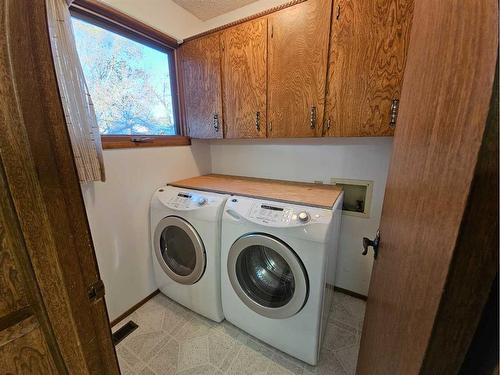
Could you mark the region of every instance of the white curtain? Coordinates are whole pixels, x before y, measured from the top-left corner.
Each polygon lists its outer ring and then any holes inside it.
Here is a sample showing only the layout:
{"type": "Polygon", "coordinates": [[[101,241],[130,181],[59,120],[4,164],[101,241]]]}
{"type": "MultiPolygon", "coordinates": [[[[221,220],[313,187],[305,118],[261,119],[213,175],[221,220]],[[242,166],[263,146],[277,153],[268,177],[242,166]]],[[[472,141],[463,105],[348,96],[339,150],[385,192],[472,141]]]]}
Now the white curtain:
{"type": "Polygon", "coordinates": [[[101,141],[98,125],[92,101],[85,80],[76,48],[68,5],[74,0],[47,0],[47,13],[52,50],[59,89],[64,109],[66,121],[70,136],[78,174],[81,182],[100,181],[105,181],[105,177],[101,141]]]}

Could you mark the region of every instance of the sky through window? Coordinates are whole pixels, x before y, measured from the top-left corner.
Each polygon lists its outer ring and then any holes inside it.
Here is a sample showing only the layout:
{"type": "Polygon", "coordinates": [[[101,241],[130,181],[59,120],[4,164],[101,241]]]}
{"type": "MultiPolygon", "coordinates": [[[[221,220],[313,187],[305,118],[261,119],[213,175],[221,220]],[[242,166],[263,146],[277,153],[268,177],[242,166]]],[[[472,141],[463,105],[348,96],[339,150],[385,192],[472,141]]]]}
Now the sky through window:
{"type": "Polygon", "coordinates": [[[176,135],[175,118],[173,108],[172,91],[169,66],[169,55],[165,52],[160,51],[110,31],[77,18],[73,17],[73,25],[77,49],[89,90],[92,97],[101,134],[106,135],[176,135]]]}

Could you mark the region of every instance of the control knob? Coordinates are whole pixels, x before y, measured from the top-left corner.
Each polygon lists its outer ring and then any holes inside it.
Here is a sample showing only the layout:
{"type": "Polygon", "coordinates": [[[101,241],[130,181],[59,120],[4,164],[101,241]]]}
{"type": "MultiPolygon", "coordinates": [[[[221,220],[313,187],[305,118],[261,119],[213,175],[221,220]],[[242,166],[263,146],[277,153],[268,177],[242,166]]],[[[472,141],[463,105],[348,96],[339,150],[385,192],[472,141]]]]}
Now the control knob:
{"type": "Polygon", "coordinates": [[[299,221],[304,222],[304,223],[309,221],[310,218],[308,213],[304,211],[303,211],[299,213],[298,216],[299,221]]]}
{"type": "Polygon", "coordinates": [[[200,206],[202,206],[206,204],[207,203],[207,199],[204,197],[199,197],[197,200],[197,204],[200,206]]]}

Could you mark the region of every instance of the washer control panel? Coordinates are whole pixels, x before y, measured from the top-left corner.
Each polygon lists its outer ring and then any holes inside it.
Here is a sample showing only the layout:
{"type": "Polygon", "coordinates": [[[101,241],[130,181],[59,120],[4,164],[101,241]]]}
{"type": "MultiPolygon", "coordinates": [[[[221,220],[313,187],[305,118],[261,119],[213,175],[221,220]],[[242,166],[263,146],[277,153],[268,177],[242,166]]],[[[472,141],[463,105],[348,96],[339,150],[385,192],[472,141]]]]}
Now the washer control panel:
{"type": "Polygon", "coordinates": [[[289,223],[291,219],[293,214],[293,210],[289,208],[269,205],[265,204],[255,204],[252,208],[249,216],[254,219],[261,220],[272,223],[289,223]]]}
{"type": "Polygon", "coordinates": [[[254,204],[251,209],[249,214],[249,218],[266,224],[287,225],[305,224],[315,219],[319,219],[322,215],[316,213],[312,216],[306,209],[297,209],[296,207],[282,206],[277,204],[273,205],[266,203],[259,203],[254,204]]]}

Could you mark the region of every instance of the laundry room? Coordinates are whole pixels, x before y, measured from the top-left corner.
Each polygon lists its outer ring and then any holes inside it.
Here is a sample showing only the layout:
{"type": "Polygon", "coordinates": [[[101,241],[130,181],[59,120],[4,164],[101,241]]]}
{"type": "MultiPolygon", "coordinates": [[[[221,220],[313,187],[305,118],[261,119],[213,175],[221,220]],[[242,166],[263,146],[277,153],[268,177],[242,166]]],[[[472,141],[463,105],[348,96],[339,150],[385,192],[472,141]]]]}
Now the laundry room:
{"type": "MultiPolygon", "coordinates": [[[[5,72],[0,113],[10,120],[0,123],[0,183],[4,185],[2,219],[16,217],[6,235],[19,233],[19,250],[13,255],[11,275],[20,274],[12,286],[26,291],[17,299],[5,294],[13,312],[0,317],[0,354],[20,352],[15,341],[36,334],[23,346],[37,348],[40,360],[23,373],[196,374],[371,374],[465,373],[490,374],[497,364],[498,340],[482,333],[499,331],[487,317],[499,303],[494,292],[498,279],[498,79],[495,68],[498,45],[498,4],[491,0],[455,7],[452,1],[412,0],[41,0],[32,8],[27,0],[6,1],[0,26],[7,51],[0,55],[0,72],[5,72]],[[472,247],[480,240],[482,257],[473,257],[472,247]],[[46,244],[33,252],[37,242],[46,244]]],[[[13,359],[15,370],[31,358],[13,359]]]]}
{"type": "MultiPolygon", "coordinates": [[[[155,276],[155,266],[160,267],[156,273],[171,273],[165,259],[155,263],[156,254],[151,255],[151,247],[160,249],[160,239],[155,239],[155,230],[163,217],[176,216],[186,219],[182,213],[159,211],[157,221],[148,220],[157,208],[150,204],[152,193],[164,184],[175,184],[183,178],[211,174],[248,177],[331,186],[336,178],[345,181],[370,181],[372,190],[369,213],[363,216],[341,215],[342,226],[335,235],[335,268],[330,270],[332,279],[330,287],[350,294],[339,295],[338,299],[345,298],[345,304],[340,304],[337,314],[326,319],[326,327],[343,337],[344,342],[322,346],[327,350],[335,350],[334,362],[325,362],[324,367],[337,365],[351,372],[356,365],[349,360],[359,347],[359,338],[372,267],[373,255],[362,256],[361,237],[373,237],[378,228],[392,147],[391,128],[383,129],[376,137],[346,138],[322,137],[314,131],[305,138],[300,135],[274,138],[270,132],[265,140],[266,114],[266,100],[259,94],[256,109],[241,107],[246,103],[228,98],[226,103],[214,101],[213,106],[221,105],[221,113],[231,113],[231,104],[243,113],[232,113],[234,120],[220,117],[221,135],[213,131],[212,112],[208,113],[208,133],[192,137],[190,146],[129,149],[103,149],[107,182],[82,185],[88,215],[96,250],[97,258],[106,290],[106,299],[111,321],[124,323],[130,319],[130,308],[159,290],[175,301],[214,321],[232,321],[221,311],[206,309],[210,301],[221,297],[213,291],[203,289],[180,296],[175,290],[179,282],[172,273],[164,280],[155,276]],[[253,110],[260,110],[261,132],[237,135],[231,122],[243,115],[254,126],[253,110]],[[129,202],[132,195],[135,203],[128,205],[120,202],[129,202]]],[[[219,16],[219,23],[213,19],[197,23],[197,34],[260,12],[269,12],[269,1],[250,4],[219,16]]],[[[192,31],[185,29],[184,25],[194,24],[186,22],[177,28],[168,21],[153,24],[152,14],[142,7],[117,8],[127,14],[137,15],[140,20],[183,39],[192,36],[192,31]],[[142,19],[138,11],[145,12],[142,19]]],[[[222,192],[230,196],[238,195],[239,190],[228,190],[221,186],[214,188],[201,184],[194,190],[176,190],[176,194],[188,194],[195,197],[202,191],[222,192]]],[[[331,4],[310,3],[296,10],[292,6],[288,11],[295,11],[289,17],[301,18],[296,12],[307,11],[317,15],[330,10],[331,4]]],[[[211,269],[213,265],[207,258],[206,269],[190,274],[195,277],[188,283],[196,285],[215,272],[221,273],[221,266],[211,269]]],[[[191,16],[185,9],[172,4],[161,9],[176,19],[191,16]]],[[[201,104],[193,97],[193,102],[185,104],[185,116],[201,116],[196,111],[201,104]]],[[[296,200],[285,193],[276,197],[278,208],[283,207],[281,202],[304,203],[303,198],[296,200]]],[[[234,70],[234,84],[252,85],[238,74],[253,74],[242,70],[234,70]]],[[[217,247],[225,238],[218,239],[212,246],[207,243],[210,239],[201,239],[199,248],[208,252],[210,247],[217,247]]],[[[247,43],[247,53],[260,53],[266,42],[258,41],[264,45],[247,43]]],[[[310,281],[313,273],[322,273],[322,262],[307,272],[310,281]]],[[[127,342],[133,341],[144,327],[140,328],[121,344],[127,350],[127,342]]],[[[213,284],[229,284],[229,279],[217,277],[213,284]]],[[[265,193],[246,194],[251,197],[272,198],[265,193]]],[[[78,28],[81,17],[76,22],[77,47],[81,35],[78,28]]],[[[318,352],[307,361],[316,366],[318,352]]],[[[257,83],[246,95],[252,95],[252,90],[265,88],[257,83]]],[[[291,240],[285,232],[281,240],[288,244],[291,240]]],[[[265,22],[267,15],[256,19],[259,24],[265,22]]],[[[73,15],[79,17],[78,2],[73,15]]],[[[261,38],[265,37],[265,30],[258,30],[261,38]]],[[[200,94],[183,91],[184,96],[200,94]]],[[[235,50],[235,59],[244,57],[235,50]]],[[[331,201],[325,207],[333,208],[335,202],[331,201]]],[[[194,226],[194,233],[200,234],[200,228],[194,226]]],[[[247,25],[243,22],[240,27],[243,33],[247,25]]],[[[311,335],[311,341],[318,340],[317,335],[311,335]]],[[[322,52],[327,58],[327,44],[322,52]]],[[[290,324],[301,324],[289,318],[290,324]]],[[[266,72],[260,67],[258,76],[266,72]]],[[[243,41],[234,41],[237,48],[243,41]]],[[[403,50],[397,52],[402,56],[407,52],[403,50]]],[[[238,95],[226,91],[223,95],[238,95]]],[[[144,353],[135,353],[140,359],[144,353]]],[[[278,341],[273,347],[281,348],[278,341]]],[[[298,336],[305,333],[297,330],[298,336]]],[[[166,190],[158,198],[166,195],[166,190]]],[[[178,62],[177,69],[182,69],[178,62]]]]}

